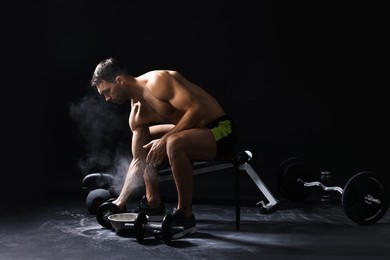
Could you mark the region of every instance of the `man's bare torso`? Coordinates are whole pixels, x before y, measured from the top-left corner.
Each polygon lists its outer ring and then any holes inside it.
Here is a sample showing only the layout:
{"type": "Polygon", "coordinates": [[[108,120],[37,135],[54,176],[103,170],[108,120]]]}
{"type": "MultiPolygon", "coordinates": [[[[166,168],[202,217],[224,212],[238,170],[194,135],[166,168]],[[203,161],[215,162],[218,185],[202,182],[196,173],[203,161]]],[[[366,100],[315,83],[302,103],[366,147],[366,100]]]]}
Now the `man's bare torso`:
{"type": "Polygon", "coordinates": [[[196,127],[202,127],[211,121],[225,114],[223,110],[217,101],[203,89],[191,82],[175,71],[150,71],[138,77],[137,80],[141,82],[145,85],[145,90],[142,98],[136,101],[141,103],[145,113],[156,113],[157,117],[155,118],[161,123],[169,123],[176,124],[183,116],[188,109],[196,108],[198,113],[200,116],[200,120],[196,127]]]}

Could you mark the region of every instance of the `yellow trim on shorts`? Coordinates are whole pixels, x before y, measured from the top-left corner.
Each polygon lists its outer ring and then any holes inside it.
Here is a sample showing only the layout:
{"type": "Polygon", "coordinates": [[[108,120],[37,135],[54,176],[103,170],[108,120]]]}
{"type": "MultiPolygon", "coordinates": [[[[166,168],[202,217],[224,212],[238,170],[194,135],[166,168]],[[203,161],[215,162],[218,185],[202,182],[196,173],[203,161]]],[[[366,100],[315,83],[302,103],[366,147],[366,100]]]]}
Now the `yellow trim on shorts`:
{"type": "Polygon", "coordinates": [[[217,127],[210,129],[213,134],[216,141],[218,141],[232,133],[231,121],[229,120],[224,120],[219,122],[217,127]]]}

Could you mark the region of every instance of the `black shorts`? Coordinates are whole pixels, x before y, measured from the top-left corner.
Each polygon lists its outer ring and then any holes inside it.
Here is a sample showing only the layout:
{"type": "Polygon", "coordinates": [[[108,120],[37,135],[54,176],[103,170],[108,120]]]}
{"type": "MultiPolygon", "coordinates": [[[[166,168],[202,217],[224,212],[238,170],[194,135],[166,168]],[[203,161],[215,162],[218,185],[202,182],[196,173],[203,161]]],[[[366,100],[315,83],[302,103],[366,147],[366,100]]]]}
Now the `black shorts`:
{"type": "Polygon", "coordinates": [[[212,132],[216,141],[217,145],[217,153],[216,158],[223,157],[232,156],[235,151],[237,144],[237,139],[238,139],[236,126],[233,121],[228,115],[225,115],[220,117],[206,125],[212,132]]]}

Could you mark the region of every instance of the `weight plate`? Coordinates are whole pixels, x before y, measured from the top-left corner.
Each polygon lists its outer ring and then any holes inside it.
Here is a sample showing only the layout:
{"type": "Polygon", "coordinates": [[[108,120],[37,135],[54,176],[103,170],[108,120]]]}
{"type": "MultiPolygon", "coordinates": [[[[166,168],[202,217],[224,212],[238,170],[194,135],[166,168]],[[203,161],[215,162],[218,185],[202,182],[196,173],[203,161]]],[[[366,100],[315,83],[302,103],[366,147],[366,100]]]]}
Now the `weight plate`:
{"type": "Polygon", "coordinates": [[[139,243],[142,243],[144,240],[145,235],[146,231],[145,225],[148,222],[146,214],[145,214],[141,212],[137,216],[134,223],[134,233],[136,238],[139,243]]]}
{"type": "Polygon", "coordinates": [[[161,232],[162,238],[166,244],[169,244],[171,241],[173,237],[172,228],[173,220],[173,216],[170,214],[166,214],[163,219],[162,223],[162,227],[161,232]]]}
{"type": "Polygon", "coordinates": [[[287,199],[286,197],[288,196],[284,190],[283,188],[285,185],[286,180],[285,180],[283,176],[287,166],[288,166],[292,163],[297,162],[302,162],[302,160],[298,157],[290,157],[283,161],[279,166],[279,170],[277,176],[277,180],[278,184],[277,186],[278,190],[281,195],[282,196],[287,199]]]}
{"type": "Polygon", "coordinates": [[[297,157],[290,157],[285,160],[280,164],[279,168],[282,173],[285,171],[286,167],[287,167],[292,163],[298,162],[303,163],[303,160],[301,158],[297,157]]]}
{"type": "Polygon", "coordinates": [[[297,159],[292,159],[288,162],[285,161],[281,166],[280,178],[279,185],[279,190],[282,196],[286,199],[293,202],[301,201],[307,198],[313,191],[314,187],[305,187],[302,183],[298,182],[298,178],[303,181],[308,182],[314,181],[315,177],[315,172],[312,168],[305,164],[301,161],[297,159]]]}
{"type": "Polygon", "coordinates": [[[111,202],[103,202],[105,203],[101,204],[97,210],[96,214],[96,218],[99,224],[106,228],[108,228],[112,229],[112,226],[108,218],[109,215],[118,213],[122,213],[119,207],[115,204],[111,202]]]}
{"type": "Polygon", "coordinates": [[[85,203],[88,210],[90,214],[96,214],[96,212],[99,206],[108,200],[111,196],[109,191],[105,189],[98,188],[89,192],[86,198],[86,202],[85,203]]]}
{"type": "Polygon", "coordinates": [[[352,177],[345,186],[342,196],[342,204],[346,214],[352,221],[360,225],[366,225],[375,223],[383,217],[388,209],[389,205],[389,192],[382,179],[377,173],[371,172],[361,172],[352,177]]]}
{"type": "Polygon", "coordinates": [[[111,186],[113,182],[113,177],[111,174],[105,173],[90,173],[84,177],[82,181],[82,185],[83,187],[87,187],[88,189],[92,190],[100,188],[105,189],[109,189],[111,186]]]}

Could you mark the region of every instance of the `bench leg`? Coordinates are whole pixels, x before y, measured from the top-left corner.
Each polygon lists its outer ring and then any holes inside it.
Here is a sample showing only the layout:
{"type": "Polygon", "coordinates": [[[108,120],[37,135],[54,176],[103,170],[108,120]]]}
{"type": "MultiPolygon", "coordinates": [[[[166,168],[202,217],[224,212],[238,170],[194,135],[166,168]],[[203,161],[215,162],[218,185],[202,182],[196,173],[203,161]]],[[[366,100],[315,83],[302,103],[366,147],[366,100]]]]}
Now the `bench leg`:
{"type": "Polygon", "coordinates": [[[240,228],[240,169],[238,164],[234,164],[235,178],[235,206],[236,214],[235,212],[236,220],[236,230],[238,231],[240,228]]]}
{"type": "Polygon", "coordinates": [[[267,203],[263,201],[258,202],[257,205],[261,204],[262,206],[262,210],[261,208],[262,213],[266,213],[273,209],[279,202],[273,195],[271,192],[264,183],[259,176],[254,170],[251,166],[250,164],[247,163],[240,165],[239,168],[247,173],[251,178],[269,202],[267,203]]]}

